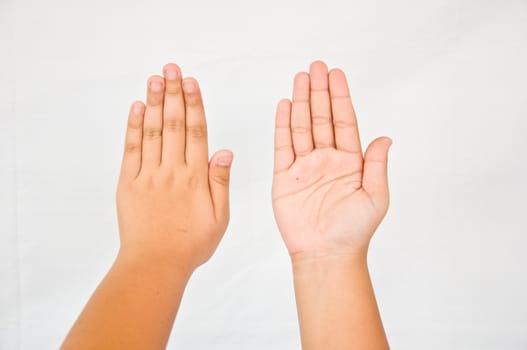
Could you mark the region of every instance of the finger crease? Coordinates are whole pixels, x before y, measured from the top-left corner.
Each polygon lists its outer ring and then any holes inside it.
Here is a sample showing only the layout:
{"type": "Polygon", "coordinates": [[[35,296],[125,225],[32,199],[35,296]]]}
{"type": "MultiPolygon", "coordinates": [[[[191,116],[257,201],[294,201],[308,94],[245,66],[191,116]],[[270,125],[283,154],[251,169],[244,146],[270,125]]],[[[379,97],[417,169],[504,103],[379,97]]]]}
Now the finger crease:
{"type": "Polygon", "coordinates": [[[316,142],[315,144],[317,148],[332,148],[335,146],[332,144],[316,142]]]}
{"type": "Polygon", "coordinates": [[[310,149],[302,151],[297,151],[294,153],[298,156],[305,156],[311,153],[312,150],[310,149]]]}
{"type": "Polygon", "coordinates": [[[330,117],[328,116],[312,116],[312,123],[315,125],[325,125],[330,124],[330,117]]]}
{"type": "Polygon", "coordinates": [[[290,145],[284,145],[275,147],[275,151],[288,151],[293,149],[292,145],[288,144],[290,145]]]}
{"type": "Polygon", "coordinates": [[[298,134],[303,134],[312,132],[310,127],[302,127],[298,126],[296,127],[292,127],[292,132],[298,134]]]}
{"type": "Polygon", "coordinates": [[[356,123],[341,121],[334,121],[334,126],[338,128],[356,128],[357,124],[356,123]]]}

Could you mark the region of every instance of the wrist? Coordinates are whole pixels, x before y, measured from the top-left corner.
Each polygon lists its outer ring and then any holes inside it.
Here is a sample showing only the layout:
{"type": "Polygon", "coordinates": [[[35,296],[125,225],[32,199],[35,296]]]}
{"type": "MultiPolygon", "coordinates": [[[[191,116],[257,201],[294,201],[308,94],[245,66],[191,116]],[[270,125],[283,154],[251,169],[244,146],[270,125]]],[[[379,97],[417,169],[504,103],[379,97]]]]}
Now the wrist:
{"type": "Polygon", "coordinates": [[[172,278],[176,275],[186,280],[189,279],[196,268],[184,260],[178,257],[158,250],[142,249],[121,246],[116,259],[116,264],[128,267],[134,269],[139,269],[149,271],[154,271],[160,276],[167,276],[168,278],[172,278]]]}
{"type": "Polygon", "coordinates": [[[335,265],[333,264],[355,265],[367,263],[368,245],[359,249],[330,249],[307,251],[303,251],[290,253],[290,257],[294,268],[295,265],[308,264],[317,264],[321,265],[328,264],[335,265]]]}
{"type": "Polygon", "coordinates": [[[348,274],[355,271],[368,271],[367,260],[367,251],[362,252],[346,253],[305,253],[291,255],[292,266],[295,278],[326,278],[343,274],[348,274]]]}

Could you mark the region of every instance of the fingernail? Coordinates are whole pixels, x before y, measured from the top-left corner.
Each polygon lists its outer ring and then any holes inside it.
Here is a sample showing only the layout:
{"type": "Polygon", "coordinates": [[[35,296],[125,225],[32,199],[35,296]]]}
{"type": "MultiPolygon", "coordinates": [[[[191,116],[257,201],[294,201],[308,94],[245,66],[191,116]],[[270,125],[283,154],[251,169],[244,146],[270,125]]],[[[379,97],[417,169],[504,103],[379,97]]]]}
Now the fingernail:
{"type": "Polygon", "coordinates": [[[229,167],[228,166],[232,165],[231,164],[233,159],[232,156],[222,156],[224,157],[219,157],[217,160],[217,165],[229,167]]]}
{"type": "Polygon", "coordinates": [[[192,81],[185,81],[183,85],[183,88],[185,92],[190,93],[194,92],[196,88],[195,83],[192,81]]]}
{"type": "Polygon", "coordinates": [[[162,83],[161,83],[157,81],[152,81],[154,82],[151,82],[150,86],[152,91],[157,92],[161,91],[162,87],[162,83]]]}
{"type": "Polygon", "coordinates": [[[165,73],[165,77],[170,80],[174,80],[178,77],[178,73],[177,70],[173,69],[167,69],[165,73]]]}
{"type": "Polygon", "coordinates": [[[144,111],[144,107],[142,103],[136,103],[133,107],[133,113],[137,115],[142,115],[144,111]]]}

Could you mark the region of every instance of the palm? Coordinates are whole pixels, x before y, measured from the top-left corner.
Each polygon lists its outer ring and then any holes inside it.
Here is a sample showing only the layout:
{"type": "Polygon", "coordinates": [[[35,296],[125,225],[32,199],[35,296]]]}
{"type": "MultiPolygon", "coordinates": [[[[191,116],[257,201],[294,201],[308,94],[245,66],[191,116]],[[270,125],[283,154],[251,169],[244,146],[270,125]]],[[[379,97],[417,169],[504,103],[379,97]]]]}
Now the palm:
{"type": "Polygon", "coordinates": [[[375,209],[372,205],[367,193],[362,190],[362,164],[358,163],[355,155],[329,148],[314,151],[310,154],[296,161],[287,171],[275,175],[273,193],[273,201],[278,225],[291,252],[305,251],[322,248],[331,249],[329,245],[341,243],[348,245],[354,245],[354,240],[363,241],[364,227],[360,227],[364,222],[361,217],[375,215],[375,209]]]}
{"type": "MultiPolygon", "coordinates": [[[[378,152],[368,153],[369,157],[363,160],[358,133],[354,114],[345,115],[332,105],[333,122],[326,124],[311,116],[324,114],[316,111],[320,99],[310,93],[311,125],[301,125],[301,115],[294,115],[303,112],[297,108],[287,113],[287,103],[282,102],[277,114],[277,127],[275,159],[275,174],[273,184],[273,206],[278,227],[291,254],[306,252],[346,251],[366,248],[373,233],[385,214],[387,206],[387,193],[375,188],[380,183],[375,175],[363,178],[363,170],[376,169],[382,162],[373,158],[378,157],[378,152]],[[289,138],[292,147],[288,147],[286,134],[289,127],[291,136],[289,138]],[[314,143],[310,145],[311,134],[305,130],[312,130],[314,143]],[[336,126],[329,134],[327,124],[336,126]],[[321,130],[320,126],[325,126],[327,130],[321,130]],[[298,149],[304,150],[299,155],[298,149]],[[334,146],[328,147],[331,142],[334,146]]],[[[338,75],[329,80],[332,95],[335,89],[338,96],[344,96],[343,91],[338,91],[343,77],[338,75]]],[[[298,98],[302,93],[301,78],[296,78],[294,95],[298,98]]],[[[311,85],[316,84],[316,70],[311,77],[311,85]]],[[[348,97],[349,108],[343,107],[348,111],[353,111],[348,97]]]]}

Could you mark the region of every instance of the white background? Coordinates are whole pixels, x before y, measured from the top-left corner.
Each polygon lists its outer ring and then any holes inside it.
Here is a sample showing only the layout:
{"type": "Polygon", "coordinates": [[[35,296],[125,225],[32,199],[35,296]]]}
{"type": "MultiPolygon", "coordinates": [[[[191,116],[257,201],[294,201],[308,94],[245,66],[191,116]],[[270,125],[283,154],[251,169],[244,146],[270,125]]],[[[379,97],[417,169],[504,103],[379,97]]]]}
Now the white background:
{"type": "Polygon", "coordinates": [[[200,80],[208,114],[211,150],[226,147],[235,151],[232,181],[232,219],[226,235],[212,260],[196,272],[187,288],[168,349],[300,349],[289,259],[273,220],[270,197],[274,108],[278,100],[291,94],[293,75],[317,58],[347,71],[364,142],[385,134],[395,140],[390,154],[391,210],[371,242],[370,267],[385,327],[393,349],[527,349],[527,153],[527,4],[525,0],[279,1],[230,1],[18,0],[0,0],[0,117],[0,349],[56,349],[117,254],[118,238],[114,199],[128,108],[132,100],[144,98],[145,82],[150,74],[160,73],[163,64],[172,61],[200,80]]]}

